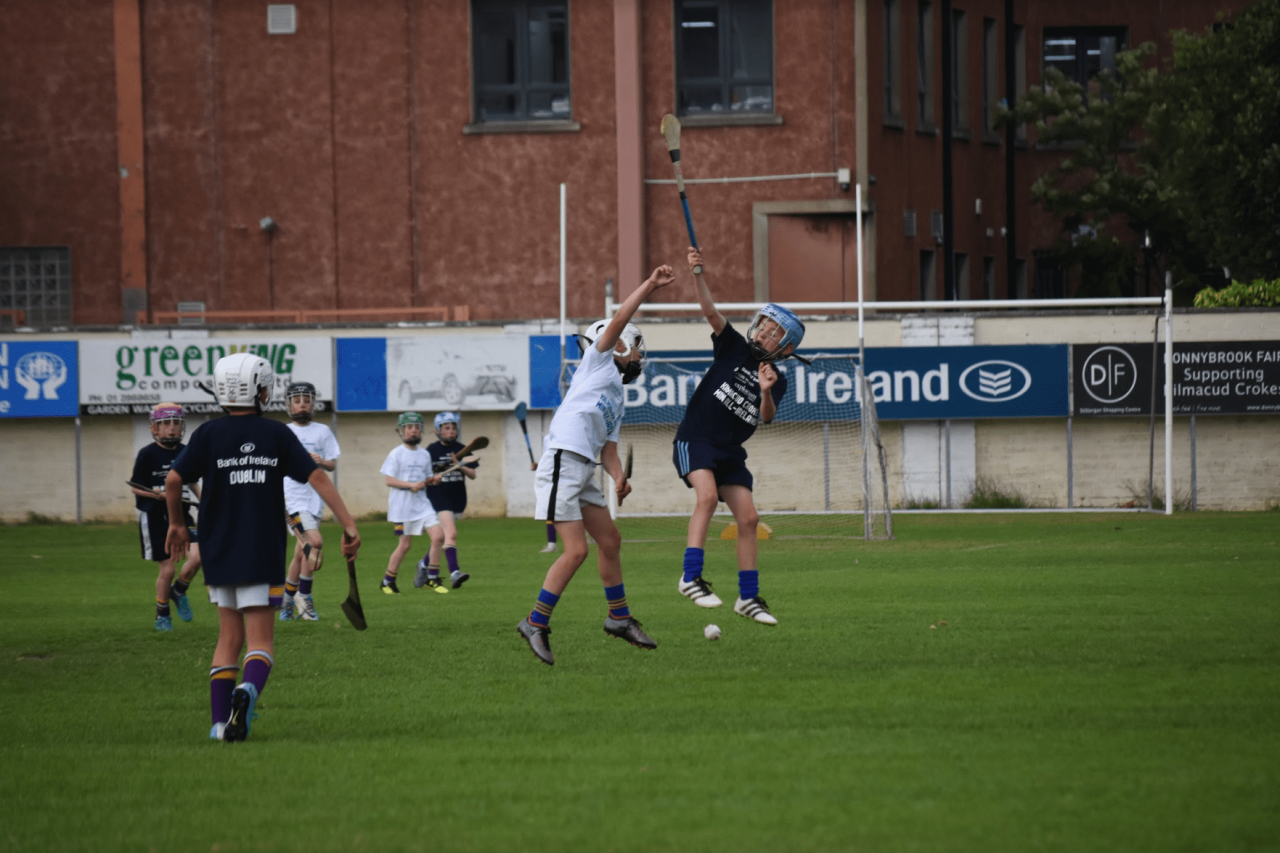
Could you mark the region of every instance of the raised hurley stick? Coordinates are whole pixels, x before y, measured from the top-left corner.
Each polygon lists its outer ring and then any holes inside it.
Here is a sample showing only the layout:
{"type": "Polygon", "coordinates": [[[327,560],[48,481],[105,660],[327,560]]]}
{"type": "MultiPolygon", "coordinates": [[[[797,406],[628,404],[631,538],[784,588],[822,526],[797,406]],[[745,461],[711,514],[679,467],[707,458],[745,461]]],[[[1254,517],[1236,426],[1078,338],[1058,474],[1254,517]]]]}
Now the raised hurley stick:
{"type": "MultiPolygon", "coordinates": [[[[681,201],[690,244],[697,250],[699,247],[696,239],[682,174],[680,144],[680,134],[681,126],[679,121],[673,114],[665,114],[661,121],[660,131],[666,143],[673,165],[677,187],[681,201]]],[[[693,268],[693,275],[701,275],[703,265],[699,264],[693,268]]]]}
{"type": "Polygon", "coordinates": [[[527,411],[527,405],[523,402],[519,402],[515,408],[515,415],[519,423],[523,433],[531,464],[535,465],[537,464],[532,451],[526,423],[527,411]]]}
{"type": "Polygon", "coordinates": [[[435,476],[442,476],[478,460],[478,457],[472,455],[459,458],[457,462],[451,466],[439,472],[435,476]]]}
{"type": "Polygon", "coordinates": [[[474,439],[454,455],[459,459],[469,455],[475,450],[487,448],[490,442],[487,437],[481,436],[474,439]]]}

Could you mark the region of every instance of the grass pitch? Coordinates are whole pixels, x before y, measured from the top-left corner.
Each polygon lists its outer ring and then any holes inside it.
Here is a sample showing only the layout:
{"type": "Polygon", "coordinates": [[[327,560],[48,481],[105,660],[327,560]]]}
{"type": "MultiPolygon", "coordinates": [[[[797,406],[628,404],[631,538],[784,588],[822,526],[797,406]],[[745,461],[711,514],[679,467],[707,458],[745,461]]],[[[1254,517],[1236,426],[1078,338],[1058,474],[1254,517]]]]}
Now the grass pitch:
{"type": "MultiPolygon", "coordinates": [[[[408,560],[398,598],[376,591],[393,539],[386,524],[366,523],[359,567],[369,631],[354,632],[338,610],[347,588],[333,527],[325,528],[331,555],[315,586],[321,622],[278,624],[275,667],[246,744],[209,743],[208,668],[216,636],[216,614],[196,587],[196,620],[164,635],[152,630],[153,567],[140,559],[133,526],[0,526],[0,839],[5,850],[427,851],[1222,850],[1275,849],[1280,828],[1280,515],[1207,513],[1169,517],[1137,514],[901,516],[892,542],[761,542],[762,591],[782,624],[768,629],[721,610],[700,610],[675,592],[682,548],[668,543],[629,543],[622,552],[629,600],[660,648],[646,653],[603,635],[604,600],[592,559],[579,573],[552,618],[555,668],[537,662],[513,628],[532,605],[551,556],[539,554],[543,525],[527,520],[466,520],[460,527],[460,553],[473,580],[447,596],[413,588],[408,560]],[[725,631],[718,643],[701,637],[711,620],[725,631]]],[[[736,584],[733,543],[711,542],[705,574],[731,602],[736,584]]]]}

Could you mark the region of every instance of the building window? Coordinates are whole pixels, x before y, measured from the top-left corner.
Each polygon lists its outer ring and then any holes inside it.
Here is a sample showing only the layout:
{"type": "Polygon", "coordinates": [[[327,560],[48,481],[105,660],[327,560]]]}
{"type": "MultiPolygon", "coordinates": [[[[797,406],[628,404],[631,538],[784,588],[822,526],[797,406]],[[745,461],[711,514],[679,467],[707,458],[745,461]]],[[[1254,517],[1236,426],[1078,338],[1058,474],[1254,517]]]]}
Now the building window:
{"type": "MultiPolygon", "coordinates": [[[[11,325],[19,325],[16,312],[23,312],[25,324],[31,326],[67,326],[73,323],[70,249],[65,247],[0,247],[0,310],[7,312],[4,316],[11,319],[11,325]]],[[[10,326],[9,321],[0,318],[0,322],[10,326]]]]}
{"type": "Polygon", "coordinates": [[[1019,299],[1026,299],[1028,295],[1027,261],[1023,258],[1015,258],[1014,285],[1014,298],[1019,299]]]}
{"type": "Polygon", "coordinates": [[[523,2],[516,0],[472,0],[473,60],[475,118],[477,122],[546,120],[569,120],[571,116],[567,3],[523,2]]]}
{"type": "Polygon", "coordinates": [[[968,68],[967,45],[967,14],[961,10],[952,10],[951,42],[951,82],[950,103],[953,134],[966,135],[969,128],[968,115],[969,96],[967,72],[968,68]]]}
{"type": "Polygon", "coordinates": [[[922,250],[919,254],[919,295],[920,301],[937,301],[935,265],[935,252],[931,250],[922,250]]]}
{"type": "Polygon", "coordinates": [[[897,0],[884,0],[884,119],[896,119],[894,123],[901,123],[902,115],[902,13],[897,0]]]}
{"type": "Polygon", "coordinates": [[[995,129],[996,107],[999,101],[998,87],[999,83],[999,64],[998,27],[995,19],[983,18],[983,128],[984,140],[996,142],[1000,141],[995,129]]]}
{"type": "Polygon", "coordinates": [[[1056,68],[1070,81],[1076,82],[1086,89],[1087,96],[1097,96],[1098,90],[1095,78],[1102,72],[1114,72],[1116,68],[1116,54],[1125,44],[1126,32],[1124,28],[1078,27],[1053,27],[1044,29],[1043,44],[1044,69],[1056,68]]]}
{"type": "Polygon", "coordinates": [[[901,120],[902,116],[901,91],[901,20],[899,0],[884,0],[884,41],[883,45],[884,61],[884,115],[886,119],[901,120]]]}
{"type": "Polygon", "coordinates": [[[955,253],[953,257],[954,269],[954,280],[955,300],[967,300],[971,299],[970,292],[969,257],[964,253],[955,253]]]}
{"type": "Polygon", "coordinates": [[[935,126],[933,95],[933,41],[932,4],[926,0],[921,0],[918,6],[916,47],[917,59],[917,122],[922,128],[931,129],[935,126]]]}
{"type": "Polygon", "coordinates": [[[714,113],[773,113],[773,13],[771,0],[675,0],[676,77],[678,112],[683,115],[714,113]]]}
{"type": "Polygon", "coordinates": [[[995,258],[988,256],[983,258],[983,298],[990,300],[996,298],[995,270],[995,258]]]}
{"type": "Polygon", "coordinates": [[[1066,297],[1066,270],[1061,260],[1049,251],[1036,251],[1035,256],[1035,287],[1034,298],[1041,299],[1059,299],[1066,297]]]}
{"type": "MultiPolygon", "coordinates": [[[[1026,65],[1025,28],[1017,24],[1014,28],[1015,78],[1015,100],[1019,100],[1025,95],[1027,86],[1026,65]]],[[[1016,140],[1025,142],[1027,138],[1025,123],[1021,123],[1016,126],[1015,133],[1016,140]]]]}

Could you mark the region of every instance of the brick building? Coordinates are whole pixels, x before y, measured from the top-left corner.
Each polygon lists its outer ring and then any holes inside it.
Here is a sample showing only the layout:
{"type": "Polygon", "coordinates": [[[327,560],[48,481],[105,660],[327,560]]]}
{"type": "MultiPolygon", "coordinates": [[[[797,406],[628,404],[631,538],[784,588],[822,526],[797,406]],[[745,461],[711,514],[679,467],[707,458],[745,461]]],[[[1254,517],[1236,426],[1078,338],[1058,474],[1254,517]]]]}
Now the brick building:
{"type": "MultiPolygon", "coordinates": [[[[680,114],[693,217],[720,299],[820,301],[856,298],[853,184],[865,192],[868,299],[944,298],[944,248],[953,249],[955,296],[978,298],[1063,293],[1071,286],[1056,269],[1037,269],[1035,252],[1053,244],[1057,226],[1029,202],[1033,176],[1063,155],[993,129],[993,106],[1013,88],[1036,85],[1047,63],[1085,80],[1124,46],[1154,40],[1164,62],[1171,28],[1202,29],[1241,0],[640,0],[299,0],[291,5],[239,0],[12,0],[0,5],[0,29],[10,36],[0,57],[0,307],[36,326],[129,324],[195,302],[210,311],[275,312],[390,309],[394,318],[418,317],[411,309],[442,305],[442,317],[498,320],[554,316],[559,311],[558,184],[567,184],[569,316],[588,317],[599,312],[608,279],[624,294],[657,262],[683,263],[684,227],[658,122],[667,111],[680,114]],[[951,124],[951,215],[943,185],[944,127],[951,124]]],[[[688,302],[688,288],[664,298],[688,302]]]]}

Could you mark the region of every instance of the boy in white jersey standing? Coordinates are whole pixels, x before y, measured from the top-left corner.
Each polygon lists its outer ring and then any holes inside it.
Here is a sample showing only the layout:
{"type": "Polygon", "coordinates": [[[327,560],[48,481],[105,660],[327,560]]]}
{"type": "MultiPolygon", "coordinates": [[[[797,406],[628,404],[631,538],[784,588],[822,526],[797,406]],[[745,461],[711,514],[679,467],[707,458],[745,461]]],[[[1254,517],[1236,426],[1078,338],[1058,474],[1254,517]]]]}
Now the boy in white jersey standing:
{"type": "MultiPolygon", "coordinates": [[[[403,442],[389,453],[380,470],[389,489],[387,518],[394,526],[394,533],[398,538],[397,545],[390,556],[387,571],[381,584],[381,591],[387,594],[400,594],[396,581],[400,564],[410,549],[414,537],[427,531],[434,549],[443,544],[444,535],[435,511],[425,491],[427,486],[439,484],[440,475],[431,475],[431,457],[421,445],[424,421],[420,414],[413,412],[399,414],[396,428],[403,442]]],[[[438,591],[448,592],[441,586],[438,591]]]]}
{"type": "MultiPolygon", "coordinates": [[[[297,620],[318,621],[312,597],[313,573],[321,568],[323,540],[319,527],[324,509],[324,502],[309,484],[286,477],[284,483],[287,523],[297,538],[286,581],[284,600],[279,617],[281,621],[297,620]]],[[[331,474],[335,469],[340,452],[338,443],[329,427],[312,421],[316,394],[315,385],[307,382],[294,382],[286,390],[286,403],[291,420],[287,426],[298,438],[317,466],[331,474]]]]}
{"type": "Polygon", "coordinates": [[[628,321],[647,297],[675,279],[671,266],[662,265],[626,299],[612,319],[595,322],[585,336],[589,342],[563,400],[552,419],[545,451],[536,472],[536,518],[554,522],[565,549],[549,570],[532,612],[516,628],[538,658],[550,666],[555,661],[549,645],[549,619],[566,586],[588,555],[587,533],[597,542],[599,571],[609,607],[603,631],[647,650],[658,644],[645,634],[630,613],[625,595],[620,560],[620,535],[606,507],[605,497],[594,481],[596,456],[614,481],[619,504],[632,491],[618,457],[617,441],[624,410],[624,384],[634,381],[643,371],[644,345],[639,329],[628,321]]]}

